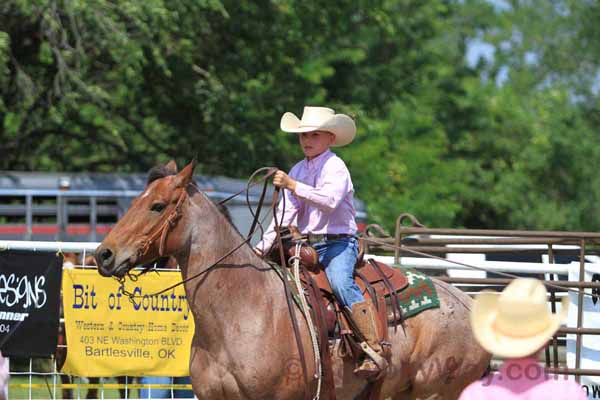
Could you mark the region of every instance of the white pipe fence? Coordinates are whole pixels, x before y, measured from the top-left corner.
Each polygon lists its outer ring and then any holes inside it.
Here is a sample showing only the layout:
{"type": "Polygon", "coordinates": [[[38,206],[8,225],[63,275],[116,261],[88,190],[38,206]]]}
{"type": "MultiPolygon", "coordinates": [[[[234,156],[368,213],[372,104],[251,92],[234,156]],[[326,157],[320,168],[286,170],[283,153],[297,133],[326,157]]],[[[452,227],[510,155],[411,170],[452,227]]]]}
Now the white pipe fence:
{"type": "MultiPolygon", "coordinates": [[[[548,273],[562,275],[568,275],[569,264],[555,264],[499,261],[465,261],[464,264],[476,264],[475,266],[494,272],[521,273],[537,273],[541,274],[548,273]]],[[[426,269],[444,271],[449,269],[458,270],[464,270],[477,271],[479,270],[450,262],[436,259],[412,257],[401,257],[399,265],[394,264],[394,256],[389,256],[365,255],[365,258],[371,258],[389,265],[409,268],[422,269],[426,269]]]]}
{"type": "Polygon", "coordinates": [[[62,242],[40,241],[29,241],[7,240],[0,240],[0,251],[5,250],[24,250],[46,252],[71,252],[80,253],[84,251],[93,253],[100,243],[88,242],[62,242]]]}
{"type": "MultiPolygon", "coordinates": [[[[4,240],[0,240],[0,250],[23,250],[57,252],[80,252],[93,253],[100,243],[96,242],[51,242],[4,240]]],[[[568,275],[569,264],[528,263],[524,262],[484,261],[476,261],[477,266],[494,272],[523,273],[549,273],[561,275],[568,275]]],[[[471,268],[446,261],[436,259],[413,257],[401,257],[399,265],[394,265],[394,256],[383,256],[366,254],[364,258],[371,258],[389,265],[420,269],[443,270],[451,269],[462,270],[474,270],[471,268]]]]}

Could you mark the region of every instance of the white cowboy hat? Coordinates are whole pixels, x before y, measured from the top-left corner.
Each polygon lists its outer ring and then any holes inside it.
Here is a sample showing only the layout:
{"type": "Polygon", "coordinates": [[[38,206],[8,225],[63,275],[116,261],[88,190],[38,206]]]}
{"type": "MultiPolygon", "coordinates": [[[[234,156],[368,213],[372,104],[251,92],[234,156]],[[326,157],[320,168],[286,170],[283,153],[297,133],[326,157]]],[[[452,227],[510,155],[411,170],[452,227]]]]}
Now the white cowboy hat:
{"type": "Polygon", "coordinates": [[[356,133],[356,127],[352,118],[344,114],[335,114],[334,110],[326,107],[315,107],[305,106],[301,120],[291,112],[287,112],[282,116],[280,124],[281,129],[286,132],[298,133],[314,131],[326,131],[335,134],[335,140],[332,146],[343,146],[352,142],[356,133]]]}
{"type": "Polygon", "coordinates": [[[512,281],[501,294],[489,291],[483,291],[475,299],[471,314],[471,324],[476,338],[483,348],[489,352],[501,357],[512,358],[524,357],[533,354],[544,346],[552,335],[557,331],[561,323],[567,316],[569,301],[569,297],[563,297],[562,306],[559,314],[552,314],[548,308],[546,288],[539,280],[528,278],[519,278],[512,281]]]}

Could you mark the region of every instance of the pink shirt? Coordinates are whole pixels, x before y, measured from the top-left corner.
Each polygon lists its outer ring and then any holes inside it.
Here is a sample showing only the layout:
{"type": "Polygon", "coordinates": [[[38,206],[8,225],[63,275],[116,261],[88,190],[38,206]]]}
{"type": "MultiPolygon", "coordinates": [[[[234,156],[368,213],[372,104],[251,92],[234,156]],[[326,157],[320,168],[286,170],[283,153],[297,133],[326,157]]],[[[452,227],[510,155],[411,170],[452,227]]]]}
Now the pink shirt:
{"type": "Polygon", "coordinates": [[[539,364],[536,358],[528,357],[529,358],[511,359],[507,360],[502,364],[500,371],[471,384],[462,392],[459,400],[487,399],[492,400],[529,400],[539,399],[548,400],[583,400],[587,399],[582,387],[566,375],[561,375],[546,373],[543,366],[539,364]]]}
{"type": "MultiPolygon", "coordinates": [[[[353,202],[353,196],[354,190],[349,171],[343,161],[331,151],[327,150],[310,161],[305,159],[296,164],[288,175],[298,182],[294,193],[288,190],[283,191],[285,198],[285,212],[281,226],[296,225],[301,233],[328,234],[354,234],[357,229],[355,221],[355,210],[353,202]]],[[[274,222],[273,220],[256,247],[264,252],[270,249],[275,239],[274,222]]],[[[277,213],[279,222],[283,211],[283,199],[279,204],[277,213]]]]}

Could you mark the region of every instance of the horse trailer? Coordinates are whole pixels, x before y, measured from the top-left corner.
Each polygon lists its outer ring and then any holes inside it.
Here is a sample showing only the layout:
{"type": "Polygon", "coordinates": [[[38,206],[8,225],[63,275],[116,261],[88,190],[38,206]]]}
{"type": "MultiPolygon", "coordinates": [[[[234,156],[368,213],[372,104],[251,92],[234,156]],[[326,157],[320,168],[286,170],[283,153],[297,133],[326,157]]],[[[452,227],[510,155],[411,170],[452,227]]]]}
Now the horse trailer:
{"type": "MultiPolygon", "coordinates": [[[[3,171],[0,175],[0,239],[7,240],[70,241],[101,241],[115,223],[128,209],[133,199],[142,192],[146,184],[147,174],[60,173],[16,172],[3,171]]],[[[198,185],[211,200],[219,202],[246,188],[247,180],[213,176],[194,176],[198,185]]],[[[234,224],[243,236],[247,234],[253,219],[246,200],[246,194],[242,193],[225,204],[234,224]]],[[[262,183],[250,188],[248,198],[251,208],[256,211],[262,189],[262,183]]],[[[364,228],[366,219],[365,203],[355,199],[359,229],[364,228]]],[[[263,207],[261,220],[270,213],[270,196],[273,190],[271,185],[263,207]]],[[[265,228],[271,220],[269,215],[264,221],[265,228]]]]}

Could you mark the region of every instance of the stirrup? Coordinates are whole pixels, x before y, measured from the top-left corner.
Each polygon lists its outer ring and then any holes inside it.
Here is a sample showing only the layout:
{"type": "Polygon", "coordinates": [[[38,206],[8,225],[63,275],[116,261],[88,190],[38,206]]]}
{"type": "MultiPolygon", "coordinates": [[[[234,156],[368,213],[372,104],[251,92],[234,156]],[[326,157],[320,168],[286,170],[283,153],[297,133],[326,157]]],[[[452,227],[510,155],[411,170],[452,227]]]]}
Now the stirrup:
{"type": "Polygon", "coordinates": [[[359,366],[355,368],[353,372],[358,378],[362,379],[371,380],[375,378],[382,372],[378,366],[376,365],[374,361],[367,356],[364,356],[363,360],[359,366]]]}
{"type": "Polygon", "coordinates": [[[376,380],[385,375],[388,367],[388,363],[387,360],[369,346],[366,342],[362,342],[360,345],[365,354],[364,353],[364,358],[360,365],[354,371],[356,376],[369,380],[376,380]]]}

